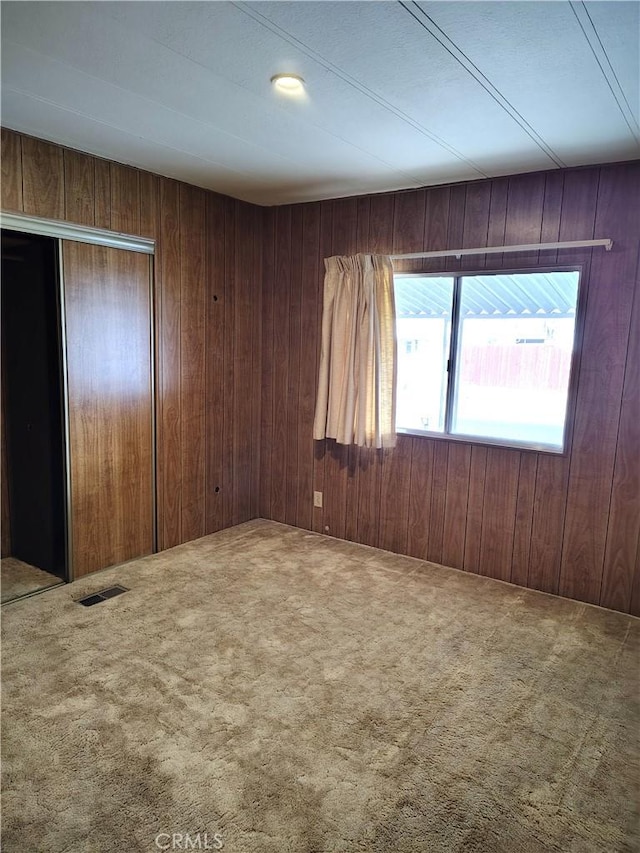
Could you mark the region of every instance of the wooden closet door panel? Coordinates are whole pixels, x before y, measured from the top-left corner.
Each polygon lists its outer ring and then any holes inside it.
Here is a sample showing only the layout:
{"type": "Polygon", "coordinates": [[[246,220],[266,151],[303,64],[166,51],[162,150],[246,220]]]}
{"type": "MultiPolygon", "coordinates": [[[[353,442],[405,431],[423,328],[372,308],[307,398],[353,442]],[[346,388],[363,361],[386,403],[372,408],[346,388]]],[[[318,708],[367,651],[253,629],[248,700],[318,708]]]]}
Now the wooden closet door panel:
{"type": "Polygon", "coordinates": [[[150,259],[148,255],[63,240],[63,252],[68,388],[73,572],[76,578],[101,568],[153,552],[154,511],[150,275],[150,259]]]}

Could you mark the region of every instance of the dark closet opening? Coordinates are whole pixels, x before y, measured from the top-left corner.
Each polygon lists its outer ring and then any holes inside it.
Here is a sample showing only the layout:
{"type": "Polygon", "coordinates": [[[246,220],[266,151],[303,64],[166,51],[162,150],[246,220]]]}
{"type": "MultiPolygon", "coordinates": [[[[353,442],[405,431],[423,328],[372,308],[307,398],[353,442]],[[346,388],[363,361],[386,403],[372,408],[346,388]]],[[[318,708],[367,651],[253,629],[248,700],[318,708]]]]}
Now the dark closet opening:
{"type": "Polygon", "coordinates": [[[2,348],[2,420],[4,432],[3,475],[7,488],[3,490],[3,519],[10,529],[3,531],[3,557],[10,556],[64,579],[67,575],[66,544],[66,477],[63,418],[61,320],[60,315],[58,245],[57,239],[2,230],[2,277],[1,318],[2,348]]]}

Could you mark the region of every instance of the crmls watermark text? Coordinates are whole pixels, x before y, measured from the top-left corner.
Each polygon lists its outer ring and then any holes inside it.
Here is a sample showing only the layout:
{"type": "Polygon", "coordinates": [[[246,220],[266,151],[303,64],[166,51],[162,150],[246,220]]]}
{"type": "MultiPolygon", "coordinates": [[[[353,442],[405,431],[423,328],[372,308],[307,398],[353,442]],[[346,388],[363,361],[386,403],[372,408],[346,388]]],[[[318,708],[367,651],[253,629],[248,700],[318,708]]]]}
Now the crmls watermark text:
{"type": "Polygon", "coordinates": [[[157,849],[165,851],[182,850],[221,850],[224,845],[223,837],[218,832],[211,834],[204,832],[193,833],[185,832],[161,832],[155,838],[155,844],[157,849]]]}

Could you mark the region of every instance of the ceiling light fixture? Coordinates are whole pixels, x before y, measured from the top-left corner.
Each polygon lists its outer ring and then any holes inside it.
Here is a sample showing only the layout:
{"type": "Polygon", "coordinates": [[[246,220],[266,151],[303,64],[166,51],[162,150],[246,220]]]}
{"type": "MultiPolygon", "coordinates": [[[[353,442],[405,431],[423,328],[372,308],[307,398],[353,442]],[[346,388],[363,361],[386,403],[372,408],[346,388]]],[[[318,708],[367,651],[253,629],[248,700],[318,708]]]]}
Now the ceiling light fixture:
{"type": "Polygon", "coordinates": [[[302,77],[294,74],[278,74],[271,77],[271,82],[276,89],[288,95],[296,95],[302,93],[304,89],[304,81],[302,77]]]}

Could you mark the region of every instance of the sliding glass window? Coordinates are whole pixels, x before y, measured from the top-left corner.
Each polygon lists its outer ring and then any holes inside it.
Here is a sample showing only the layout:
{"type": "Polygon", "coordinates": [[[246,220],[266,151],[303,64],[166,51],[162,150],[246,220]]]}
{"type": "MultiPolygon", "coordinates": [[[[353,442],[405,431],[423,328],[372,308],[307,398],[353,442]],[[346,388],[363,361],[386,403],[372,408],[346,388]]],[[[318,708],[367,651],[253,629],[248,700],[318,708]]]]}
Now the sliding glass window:
{"type": "Polygon", "coordinates": [[[549,272],[447,276],[395,275],[398,351],[398,372],[396,426],[398,432],[447,435],[490,443],[560,452],[564,450],[577,305],[579,274],[577,270],[549,272]]]}

